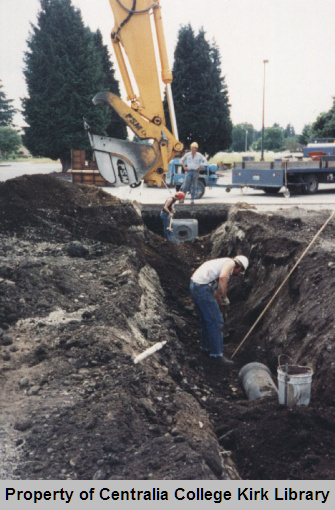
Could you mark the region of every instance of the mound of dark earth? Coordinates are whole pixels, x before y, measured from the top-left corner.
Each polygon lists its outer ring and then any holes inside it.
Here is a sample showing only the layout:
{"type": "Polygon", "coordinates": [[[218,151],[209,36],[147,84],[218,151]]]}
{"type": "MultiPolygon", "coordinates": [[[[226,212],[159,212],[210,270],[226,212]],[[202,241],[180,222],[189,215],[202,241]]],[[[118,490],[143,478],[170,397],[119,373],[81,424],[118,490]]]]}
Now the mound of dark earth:
{"type": "Polygon", "coordinates": [[[74,185],[51,176],[26,176],[0,183],[0,370],[1,388],[0,435],[1,479],[334,479],[335,463],[332,453],[335,441],[334,319],[333,304],[335,268],[334,251],[334,222],[329,224],[308,252],[245,343],[239,345],[288,273],[331,213],[292,209],[275,214],[262,213],[238,203],[232,210],[208,209],[208,222],[215,230],[206,234],[206,205],[183,212],[200,218],[202,235],[194,241],[179,244],[169,243],[148,228],[159,214],[158,207],[145,217],[139,205],[120,200],[94,187],[74,185]],[[216,372],[199,353],[199,325],[188,292],[189,279],[193,269],[210,257],[231,256],[244,252],[250,259],[250,268],[245,277],[232,280],[229,294],[231,305],[225,328],[230,331],[224,350],[229,357],[236,351],[234,369],[216,372]],[[275,384],[278,358],[283,353],[300,363],[314,368],[310,406],[280,406],[276,395],[248,401],[238,380],[239,369],[253,360],[266,364],[272,372],[275,384]],[[139,363],[134,363],[135,356],[160,341],[167,341],[163,348],[139,363]]]}

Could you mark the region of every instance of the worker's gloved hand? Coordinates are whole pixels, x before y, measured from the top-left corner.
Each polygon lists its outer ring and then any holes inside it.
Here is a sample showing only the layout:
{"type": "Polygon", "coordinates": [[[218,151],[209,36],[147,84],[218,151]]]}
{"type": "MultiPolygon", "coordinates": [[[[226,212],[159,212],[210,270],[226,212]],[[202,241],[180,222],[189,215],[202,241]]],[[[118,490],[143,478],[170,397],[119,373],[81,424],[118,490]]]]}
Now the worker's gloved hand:
{"type": "Polygon", "coordinates": [[[228,307],[230,305],[230,301],[228,297],[226,297],[222,299],[222,305],[228,307]]]}

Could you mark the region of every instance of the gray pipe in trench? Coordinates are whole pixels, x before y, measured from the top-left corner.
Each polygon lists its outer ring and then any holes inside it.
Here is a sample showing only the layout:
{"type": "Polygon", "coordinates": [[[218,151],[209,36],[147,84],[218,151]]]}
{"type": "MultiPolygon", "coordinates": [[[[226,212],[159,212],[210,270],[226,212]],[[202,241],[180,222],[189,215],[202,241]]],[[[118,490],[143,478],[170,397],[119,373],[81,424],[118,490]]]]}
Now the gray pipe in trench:
{"type": "Polygon", "coordinates": [[[267,366],[258,362],[251,362],[244,366],[239,373],[239,381],[243,388],[247,396],[248,400],[252,400],[267,396],[278,395],[278,390],[272,379],[271,372],[267,366]]]}

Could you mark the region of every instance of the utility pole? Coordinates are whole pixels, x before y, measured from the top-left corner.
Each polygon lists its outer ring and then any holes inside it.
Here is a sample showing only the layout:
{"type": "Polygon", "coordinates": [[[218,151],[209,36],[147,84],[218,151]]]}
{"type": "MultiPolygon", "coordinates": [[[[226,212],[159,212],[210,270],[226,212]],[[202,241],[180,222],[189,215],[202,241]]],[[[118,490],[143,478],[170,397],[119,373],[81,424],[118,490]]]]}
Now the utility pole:
{"type": "Polygon", "coordinates": [[[264,161],[264,123],[265,103],[265,68],[266,64],[270,61],[266,60],[263,60],[264,69],[263,78],[263,101],[262,120],[262,128],[261,147],[261,161],[264,161]]]}

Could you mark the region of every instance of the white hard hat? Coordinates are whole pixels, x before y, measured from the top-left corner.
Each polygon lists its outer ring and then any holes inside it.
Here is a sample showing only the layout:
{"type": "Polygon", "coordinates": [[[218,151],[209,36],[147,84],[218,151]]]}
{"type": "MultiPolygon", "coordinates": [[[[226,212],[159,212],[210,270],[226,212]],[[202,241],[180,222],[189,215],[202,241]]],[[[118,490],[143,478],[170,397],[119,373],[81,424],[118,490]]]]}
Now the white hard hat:
{"type": "Polygon", "coordinates": [[[243,269],[243,273],[245,272],[248,267],[249,263],[249,261],[247,257],[242,255],[235,256],[233,260],[243,269]]]}

